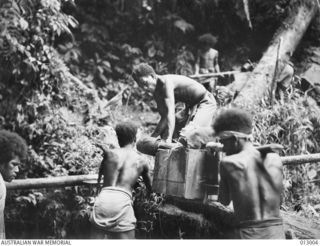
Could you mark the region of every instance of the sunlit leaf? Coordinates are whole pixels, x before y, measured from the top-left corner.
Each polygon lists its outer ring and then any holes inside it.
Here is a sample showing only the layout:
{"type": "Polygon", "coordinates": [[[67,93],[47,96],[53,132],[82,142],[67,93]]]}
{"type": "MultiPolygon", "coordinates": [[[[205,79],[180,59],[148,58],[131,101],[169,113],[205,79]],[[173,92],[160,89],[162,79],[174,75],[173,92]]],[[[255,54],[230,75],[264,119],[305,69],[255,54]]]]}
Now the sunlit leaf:
{"type": "Polygon", "coordinates": [[[24,30],[28,29],[29,25],[27,21],[25,19],[21,18],[20,17],[19,21],[21,28],[24,30]]]}
{"type": "Polygon", "coordinates": [[[177,19],[174,23],[174,26],[179,29],[184,33],[191,31],[195,30],[194,29],[194,26],[191,24],[182,19],[178,20],[177,19]]]}

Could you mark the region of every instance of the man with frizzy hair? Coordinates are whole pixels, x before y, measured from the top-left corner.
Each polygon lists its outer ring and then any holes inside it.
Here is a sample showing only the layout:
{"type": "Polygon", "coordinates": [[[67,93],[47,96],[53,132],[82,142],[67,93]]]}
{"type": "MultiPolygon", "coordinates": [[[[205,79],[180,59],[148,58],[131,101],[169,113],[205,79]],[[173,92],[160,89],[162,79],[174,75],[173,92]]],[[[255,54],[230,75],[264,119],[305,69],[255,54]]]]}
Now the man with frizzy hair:
{"type": "Polygon", "coordinates": [[[102,147],[104,153],[104,157],[99,169],[98,184],[103,176],[103,187],[96,199],[90,219],[95,228],[93,237],[106,237],[112,239],[135,239],[135,228],[136,220],[133,209],[132,190],[139,177],[142,176],[148,192],[151,193],[151,182],[149,174],[149,166],[136,151],[135,147],[137,128],[134,124],[127,122],[118,124],[115,128],[120,147],[116,149],[105,149],[102,147]]]}
{"type": "Polygon", "coordinates": [[[196,127],[207,127],[211,125],[213,117],[217,108],[215,99],[212,94],[207,91],[201,84],[196,81],[185,76],[172,74],[160,75],[156,74],[152,67],[145,63],[141,63],[133,69],[132,76],[134,79],[142,89],[152,92],[157,105],[158,112],[160,113],[161,118],[157,125],[155,130],[151,136],[156,137],[161,136],[162,139],[169,143],[171,143],[176,124],[175,105],[176,102],[183,102],[186,106],[185,110],[186,115],[193,115],[189,119],[196,127]]]}
{"type": "Polygon", "coordinates": [[[282,163],[279,155],[271,151],[261,151],[253,146],[251,142],[252,124],[251,115],[244,111],[236,108],[232,108],[221,112],[217,117],[213,125],[215,132],[223,145],[223,150],[227,155],[221,160],[220,173],[221,177],[219,191],[219,201],[225,205],[229,205],[231,201],[233,202],[234,212],[239,224],[234,236],[239,239],[285,239],[283,222],[280,216],[280,198],[283,187],[282,184],[283,178],[282,167],[282,163]]]}
{"type": "Polygon", "coordinates": [[[218,58],[219,52],[213,48],[216,44],[217,42],[217,38],[211,34],[207,33],[202,35],[198,38],[198,40],[200,47],[200,48],[197,55],[197,60],[195,66],[195,74],[202,73],[200,74],[211,73],[216,73],[220,72],[220,66],[219,68],[218,58]]]}
{"type": "MultiPolygon", "coordinates": [[[[202,35],[198,38],[199,48],[195,65],[195,74],[219,73],[220,69],[218,61],[219,53],[216,49],[212,48],[216,45],[217,41],[217,37],[216,37],[209,33],[207,33],[202,35]]],[[[202,82],[209,91],[213,93],[215,89],[217,80],[217,78],[209,78],[202,82]]]]}
{"type": "Polygon", "coordinates": [[[0,130],[0,238],[5,240],[5,232],[4,213],[6,194],[6,187],[4,181],[11,182],[17,175],[19,171],[19,167],[22,161],[26,158],[27,152],[27,146],[25,142],[18,134],[4,130],[0,130]]]}

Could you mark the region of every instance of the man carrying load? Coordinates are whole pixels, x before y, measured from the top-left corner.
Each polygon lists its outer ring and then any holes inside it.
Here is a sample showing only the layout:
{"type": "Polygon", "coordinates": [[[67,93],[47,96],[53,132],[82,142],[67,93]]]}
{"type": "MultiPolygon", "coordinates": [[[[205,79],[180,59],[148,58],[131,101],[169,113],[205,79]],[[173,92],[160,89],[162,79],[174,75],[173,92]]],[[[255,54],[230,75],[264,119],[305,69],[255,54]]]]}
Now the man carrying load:
{"type": "Polygon", "coordinates": [[[234,213],[239,223],[234,235],[235,238],[242,239],[285,239],[283,222],[280,216],[280,197],[283,187],[282,183],[283,179],[282,168],[282,163],[279,155],[272,151],[261,151],[264,149],[255,148],[251,142],[252,124],[251,116],[246,112],[242,110],[234,108],[223,111],[216,119],[213,127],[223,146],[223,150],[227,156],[221,160],[220,173],[219,201],[225,205],[229,205],[233,201],[234,213]]]}

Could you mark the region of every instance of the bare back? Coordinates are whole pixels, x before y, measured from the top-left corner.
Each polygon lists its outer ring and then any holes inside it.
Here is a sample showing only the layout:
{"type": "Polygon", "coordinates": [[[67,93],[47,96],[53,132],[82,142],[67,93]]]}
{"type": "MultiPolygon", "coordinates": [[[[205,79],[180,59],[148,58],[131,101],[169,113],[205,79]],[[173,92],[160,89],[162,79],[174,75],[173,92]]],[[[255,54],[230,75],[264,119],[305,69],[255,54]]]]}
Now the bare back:
{"type": "MultiPolygon", "coordinates": [[[[263,158],[260,152],[257,150],[251,145],[245,147],[244,150],[237,154],[225,157],[222,161],[221,166],[221,193],[228,193],[233,201],[233,204],[236,217],[241,221],[252,220],[262,220],[272,218],[278,218],[280,211],[280,195],[282,191],[282,164],[279,155],[275,153],[269,153],[263,158]]],[[[222,197],[227,194],[221,194],[222,197]]]]}
{"type": "Polygon", "coordinates": [[[154,94],[155,100],[160,108],[163,103],[162,101],[165,97],[166,87],[170,84],[174,91],[174,98],[175,102],[182,102],[186,104],[191,107],[199,103],[203,98],[206,92],[205,87],[196,81],[185,76],[179,75],[169,74],[167,75],[163,75],[158,79],[156,87],[154,94]]]}
{"type": "Polygon", "coordinates": [[[102,165],[104,165],[104,187],[109,186],[121,187],[131,192],[131,190],[138,178],[147,168],[146,163],[141,161],[141,157],[134,149],[130,148],[120,148],[116,149],[105,151],[105,156],[102,165]]]}

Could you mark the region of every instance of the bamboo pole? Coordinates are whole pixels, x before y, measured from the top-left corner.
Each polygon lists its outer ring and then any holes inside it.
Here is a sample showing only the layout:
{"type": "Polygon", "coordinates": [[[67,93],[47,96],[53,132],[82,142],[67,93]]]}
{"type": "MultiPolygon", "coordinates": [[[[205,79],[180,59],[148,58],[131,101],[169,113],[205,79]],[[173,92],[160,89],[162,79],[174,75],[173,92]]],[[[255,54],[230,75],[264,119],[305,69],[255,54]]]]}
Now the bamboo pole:
{"type": "Polygon", "coordinates": [[[40,178],[20,179],[14,180],[10,183],[6,183],[6,186],[8,190],[24,189],[38,189],[43,188],[62,187],[71,186],[82,185],[90,183],[96,183],[97,177],[97,175],[93,174],[89,174],[91,175],[84,175],[66,176],[54,177],[40,178]]]}
{"type": "Polygon", "coordinates": [[[320,153],[315,153],[317,154],[301,155],[293,156],[281,157],[281,158],[283,165],[298,165],[308,163],[316,162],[320,162],[320,153]]]}
{"type": "MultiPolygon", "coordinates": [[[[10,183],[6,183],[7,190],[26,189],[36,189],[58,187],[73,186],[89,184],[97,184],[97,174],[89,174],[91,175],[86,175],[64,176],[56,177],[38,178],[20,179],[14,180],[10,183]]],[[[280,157],[284,165],[298,165],[306,163],[320,162],[320,153],[316,153],[318,154],[302,155],[284,157],[280,157]]]]}

